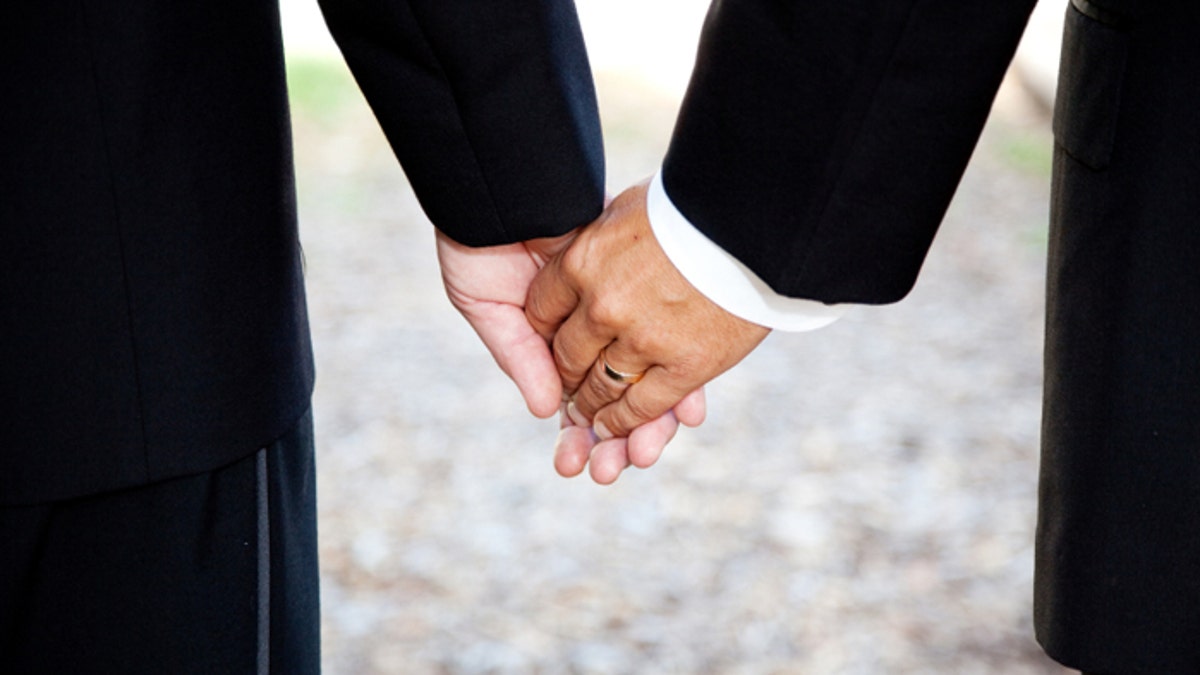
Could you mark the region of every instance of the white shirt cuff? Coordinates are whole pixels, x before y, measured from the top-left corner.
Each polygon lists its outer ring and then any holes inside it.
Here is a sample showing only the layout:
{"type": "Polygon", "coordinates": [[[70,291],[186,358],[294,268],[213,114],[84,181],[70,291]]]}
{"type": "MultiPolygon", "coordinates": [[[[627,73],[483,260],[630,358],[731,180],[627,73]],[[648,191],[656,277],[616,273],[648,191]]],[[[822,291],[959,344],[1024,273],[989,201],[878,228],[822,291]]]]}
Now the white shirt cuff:
{"type": "Polygon", "coordinates": [[[751,270],[701,233],[679,212],[665,191],[660,170],[652,180],[647,197],[647,211],[652,230],[659,244],[670,261],[697,290],[723,309],[745,320],[773,329],[796,332],[814,330],[832,323],[844,313],[844,305],[827,305],[817,301],[784,296],[775,292],[751,270]]]}

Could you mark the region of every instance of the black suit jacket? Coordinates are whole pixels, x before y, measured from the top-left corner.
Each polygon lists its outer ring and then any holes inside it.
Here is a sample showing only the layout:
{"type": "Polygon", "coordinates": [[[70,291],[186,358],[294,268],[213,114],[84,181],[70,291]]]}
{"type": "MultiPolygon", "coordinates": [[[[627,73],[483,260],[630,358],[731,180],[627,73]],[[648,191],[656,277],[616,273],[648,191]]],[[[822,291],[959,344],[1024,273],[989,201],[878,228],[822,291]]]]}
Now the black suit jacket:
{"type": "MultiPolygon", "coordinates": [[[[1186,0],[1072,0],[1068,12],[1054,130],[1056,141],[1048,279],[1046,375],[1035,604],[1038,637],[1052,656],[1083,670],[1122,673],[1200,673],[1200,426],[1200,76],[1200,5],[1186,0]]],[[[781,293],[828,302],[884,303],[900,299],[910,289],[977,137],[1033,1],[960,2],[952,0],[837,0],[806,2],[720,0],[710,10],[692,82],[664,166],[665,188],[684,215],[781,293]]]]}
{"type": "MultiPolygon", "coordinates": [[[[273,0],[116,0],[84,3],[3,3],[0,10],[0,326],[0,503],[28,503],[110,490],[214,468],[253,452],[284,433],[307,410],[313,377],[296,226],[286,93],[277,4],[273,0]]],[[[573,5],[568,0],[463,2],[448,0],[328,1],[324,6],[331,24],[432,220],[447,233],[468,244],[503,243],[567,231],[592,219],[603,204],[603,164],[594,96],[573,5]]]]}

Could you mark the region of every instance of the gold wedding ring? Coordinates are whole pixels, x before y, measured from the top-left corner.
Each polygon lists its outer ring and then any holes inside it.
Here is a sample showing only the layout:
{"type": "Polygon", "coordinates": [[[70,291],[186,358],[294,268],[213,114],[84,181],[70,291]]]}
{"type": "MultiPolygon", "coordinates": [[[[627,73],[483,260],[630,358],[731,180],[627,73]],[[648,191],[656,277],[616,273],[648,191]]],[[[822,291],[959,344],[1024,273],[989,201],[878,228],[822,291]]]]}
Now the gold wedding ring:
{"type": "Polygon", "coordinates": [[[606,376],[617,383],[631,385],[641,380],[645,373],[629,373],[618,370],[612,367],[608,362],[606,358],[606,351],[603,348],[599,356],[606,376]]]}

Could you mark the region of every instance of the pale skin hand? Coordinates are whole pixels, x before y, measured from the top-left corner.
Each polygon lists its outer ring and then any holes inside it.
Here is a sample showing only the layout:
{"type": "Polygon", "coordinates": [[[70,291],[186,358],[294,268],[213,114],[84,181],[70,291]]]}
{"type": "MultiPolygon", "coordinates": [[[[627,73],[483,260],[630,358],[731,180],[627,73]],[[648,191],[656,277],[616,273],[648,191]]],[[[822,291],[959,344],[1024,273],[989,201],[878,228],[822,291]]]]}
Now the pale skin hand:
{"type": "Polygon", "coordinates": [[[600,441],[589,426],[576,425],[564,411],[560,419],[561,431],[555,447],[555,468],[563,476],[575,476],[588,467],[590,476],[598,484],[611,484],[631,465],[646,469],[656,462],[682,422],[689,426],[697,426],[703,421],[705,410],[703,389],[699,389],[677,405],[675,409],[635,429],[628,438],[616,438],[600,441]]]}
{"type": "Polygon", "coordinates": [[[646,184],[640,184],[619,195],[598,220],[580,231],[566,250],[549,261],[531,285],[525,311],[532,326],[552,343],[555,362],[565,391],[574,395],[571,417],[580,423],[590,420],[597,436],[605,440],[596,447],[628,437],[632,444],[638,427],[665,414],[691,393],[741,360],[767,336],[769,329],[734,316],[708,300],[685,280],[662,252],[650,228],[646,213],[646,184]],[[628,373],[646,373],[638,383],[620,384],[608,377],[598,356],[603,348],[610,366],[628,373]]]}
{"type": "Polygon", "coordinates": [[[568,245],[575,235],[575,231],[562,236],[491,247],[470,247],[454,241],[439,230],[436,234],[437,253],[444,285],[450,301],[477,333],[500,367],[516,384],[531,413],[540,418],[550,417],[557,411],[562,400],[562,391],[553,360],[545,341],[533,328],[525,317],[524,306],[529,285],[544,264],[568,245]]]}
{"type": "MultiPolygon", "coordinates": [[[[469,247],[458,243],[438,231],[436,235],[437,252],[446,291],[451,302],[475,330],[500,367],[516,384],[530,411],[543,419],[559,411],[563,400],[561,383],[548,342],[529,324],[524,307],[529,287],[539,270],[552,258],[568,246],[578,230],[562,236],[491,247],[469,247]]],[[[556,445],[555,468],[564,476],[578,475],[591,459],[591,474],[596,483],[612,483],[629,463],[648,466],[658,457],[677,429],[680,419],[697,425],[704,417],[704,396],[700,393],[680,406],[679,417],[668,411],[641,427],[626,441],[597,444],[595,437],[587,427],[574,427],[564,413],[563,430],[556,445]]]]}

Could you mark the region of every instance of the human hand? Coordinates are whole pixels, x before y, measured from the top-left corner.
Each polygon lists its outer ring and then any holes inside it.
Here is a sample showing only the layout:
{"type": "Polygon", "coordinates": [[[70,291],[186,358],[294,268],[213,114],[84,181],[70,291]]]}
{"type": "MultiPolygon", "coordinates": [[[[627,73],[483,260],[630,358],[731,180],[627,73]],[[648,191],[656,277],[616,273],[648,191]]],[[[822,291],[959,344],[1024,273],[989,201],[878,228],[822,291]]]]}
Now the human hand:
{"type": "Polygon", "coordinates": [[[637,185],[619,196],[596,222],[579,231],[568,247],[549,261],[533,281],[525,307],[529,323],[553,345],[553,356],[565,391],[574,396],[568,412],[578,425],[590,423],[599,440],[633,438],[631,431],[663,415],[697,388],[739,362],[767,336],[769,329],[733,316],[710,301],[689,284],[668,260],[655,239],[646,214],[646,184],[637,185]],[[624,384],[605,371],[641,374],[641,380],[624,384]]]}
{"type": "Polygon", "coordinates": [[[560,413],[560,433],[556,441],[554,465],[559,474],[565,477],[577,476],[586,466],[593,481],[602,485],[612,484],[630,464],[639,468],[647,468],[655,463],[674,436],[680,423],[694,427],[702,423],[706,413],[704,391],[702,387],[688,395],[672,409],[655,419],[637,427],[627,437],[600,440],[586,420],[574,421],[567,412],[568,404],[564,403],[560,413]]]}
{"type": "MultiPolygon", "coordinates": [[[[530,284],[545,263],[569,244],[577,231],[562,236],[491,247],[467,247],[438,231],[436,235],[437,252],[444,284],[450,300],[480,337],[502,370],[515,382],[532,414],[545,418],[559,410],[562,399],[561,383],[548,342],[534,330],[525,316],[524,305],[530,284]]],[[[669,411],[635,431],[628,440],[598,444],[590,428],[574,426],[563,410],[562,430],[556,443],[555,468],[562,476],[579,475],[591,459],[590,474],[597,483],[611,484],[630,463],[644,468],[654,463],[674,434],[681,420],[694,427],[704,419],[704,393],[700,391],[682,401],[677,411],[669,411]]]]}
{"type": "Polygon", "coordinates": [[[500,367],[516,384],[531,413],[540,418],[552,417],[562,401],[561,384],[547,343],[531,326],[525,316],[524,306],[530,283],[544,264],[569,244],[578,230],[561,236],[490,247],[471,247],[458,243],[438,230],[436,234],[437,253],[444,285],[449,299],[477,333],[500,367]]]}

